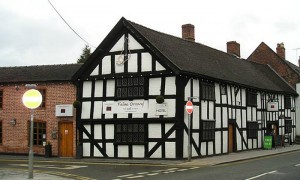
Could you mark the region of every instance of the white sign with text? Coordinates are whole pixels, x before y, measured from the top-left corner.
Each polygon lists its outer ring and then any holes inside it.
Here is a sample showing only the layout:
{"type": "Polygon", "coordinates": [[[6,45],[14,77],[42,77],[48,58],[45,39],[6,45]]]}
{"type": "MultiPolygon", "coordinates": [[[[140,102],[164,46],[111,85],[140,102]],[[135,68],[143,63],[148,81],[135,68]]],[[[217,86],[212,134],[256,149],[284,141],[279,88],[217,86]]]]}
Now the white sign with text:
{"type": "Polygon", "coordinates": [[[103,113],[105,114],[130,113],[147,113],[148,111],[148,101],[144,100],[139,100],[127,101],[123,100],[125,101],[109,101],[103,102],[103,113]]]}

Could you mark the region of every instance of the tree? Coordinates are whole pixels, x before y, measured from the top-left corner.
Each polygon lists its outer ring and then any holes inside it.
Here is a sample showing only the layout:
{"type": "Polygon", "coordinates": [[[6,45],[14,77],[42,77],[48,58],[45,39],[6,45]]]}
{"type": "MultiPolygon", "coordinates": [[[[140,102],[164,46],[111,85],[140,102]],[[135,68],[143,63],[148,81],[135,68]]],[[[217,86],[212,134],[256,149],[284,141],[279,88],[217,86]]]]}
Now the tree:
{"type": "Polygon", "coordinates": [[[81,56],[80,54],[80,58],[78,58],[77,63],[83,63],[88,59],[91,54],[91,51],[89,46],[88,45],[84,45],[86,46],[84,47],[81,56]]]}

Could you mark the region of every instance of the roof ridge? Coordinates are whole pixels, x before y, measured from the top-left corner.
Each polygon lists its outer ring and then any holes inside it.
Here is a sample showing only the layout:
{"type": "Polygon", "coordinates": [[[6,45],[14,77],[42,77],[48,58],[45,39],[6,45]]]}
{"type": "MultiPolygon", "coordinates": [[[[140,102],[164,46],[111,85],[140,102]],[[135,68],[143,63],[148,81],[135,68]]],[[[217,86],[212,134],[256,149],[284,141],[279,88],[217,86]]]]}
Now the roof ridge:
{"type": "Polygon", "coordinates": [[[76,64],[81,65],[84,63],[67,63],[65,64],[52,64],[38,65],[32,65],[18,66],[4,66],[0,67],[0,68],[4,69],[5,68],[9,69],[7,68],[20,68],[35,67],[41,67],[58,66],[73,65],[78,65],[76,64]]]}

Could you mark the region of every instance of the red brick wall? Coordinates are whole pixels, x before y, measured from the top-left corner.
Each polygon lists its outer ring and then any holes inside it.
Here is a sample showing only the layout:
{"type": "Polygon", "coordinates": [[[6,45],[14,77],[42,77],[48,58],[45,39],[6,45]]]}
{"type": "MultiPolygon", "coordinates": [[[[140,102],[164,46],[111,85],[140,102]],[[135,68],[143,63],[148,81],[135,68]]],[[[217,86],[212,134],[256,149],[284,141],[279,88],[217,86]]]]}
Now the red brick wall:
{"type": "Polygon", "coordinates": [[[262,64],[268,64],[282,77],[288,82],[291,86],[296,87],[296,84],[300,82],[299,76],[280,58],[279,57],[278,55],[265,44],[263,43],[261,43],[259,47],[252,53],[248,59],[248,60],[262,64]]]}
{"type": "MultiPolygon", "coordinates": [[[[0,88],[3,92],[3,107],[0,111],[0,121],[2,121],[2,144],[0,144],[0,153],[18,153],[27,154],[29,150],[28,144],[28,129],[30,117],[30,110],[25,107],[22,102],[22,96],[28,89],[25,88],[25,84],[14,84],[12,85],[8,85],[0,86],[0,88]],[[16,125],[11,125],[10,122],[12,119],[16,119],[16,125]]],[[[59,131],[58,122],[63,121],[73,121],[73,157],[76,153],[75,142],[76,133],[75,108],[73,114],[75,115],[72,117],[55,117],[55,105],[62,104],[72,104],[76,98],[76,88],[73,84],[69,83],[41,83],[37,85],[37,89],[46,89],[46,108],[38,108],[34,110],[34,119],[37,120],[46,122],[46,141],[51,142],[52,146],[52,154],[57,157],[58,153],[58,137],[53,139],[51,135],[52,131],[59,131]]],[[[34,146],[34,153],[44,155],[44,146],[34,146]]]]}

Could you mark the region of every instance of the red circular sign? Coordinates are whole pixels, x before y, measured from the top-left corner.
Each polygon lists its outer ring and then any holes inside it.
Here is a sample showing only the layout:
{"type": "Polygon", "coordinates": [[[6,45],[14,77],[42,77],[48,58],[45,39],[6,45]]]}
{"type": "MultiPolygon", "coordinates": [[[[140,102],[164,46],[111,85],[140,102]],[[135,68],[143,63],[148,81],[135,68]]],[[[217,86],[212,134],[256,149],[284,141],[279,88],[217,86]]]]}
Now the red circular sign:
{"type": "Polygon", "coordinates": [[[190,101],[189,100],[186,104],[186,111],[188,114],[192,114],[193,110],[193,103],[190,101]]]}

